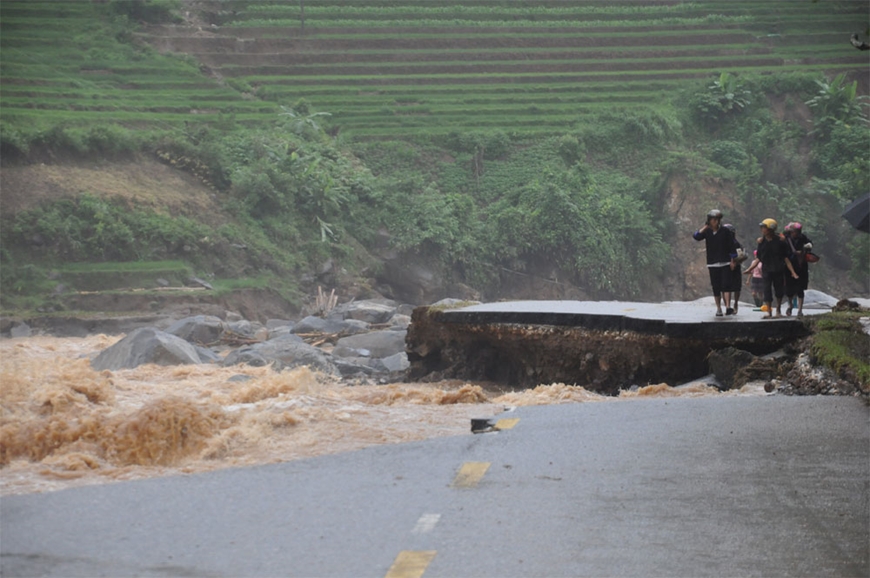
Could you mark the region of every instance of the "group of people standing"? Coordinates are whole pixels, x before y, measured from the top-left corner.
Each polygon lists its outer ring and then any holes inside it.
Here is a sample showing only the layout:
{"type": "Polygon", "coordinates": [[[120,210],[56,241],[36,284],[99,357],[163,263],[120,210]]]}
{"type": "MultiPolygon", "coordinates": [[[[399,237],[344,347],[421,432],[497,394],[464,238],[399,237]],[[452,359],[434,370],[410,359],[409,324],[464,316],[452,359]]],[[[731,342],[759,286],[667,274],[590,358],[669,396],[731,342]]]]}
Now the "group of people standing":
{"type": "Polygon", "coordinates": [[[759,225],[761,229],[753,259],[746,271],[742,271],[741,263],[748,259],[748,255],[737,239],[735,229],[731,224],[722,224],[723,214],[717,208],[708,213],[705,225],[693,233],[694,240],[706,242],[706,261],[716,305],[716,316],[737,315],[743,275],[750,276],[752,291],[756,303],[765,314],[762,318],[782,317],[781,307],[784,295],[788,300],[786,315],[790,315],[796,305],[798,317],[803,315],[804,293],[808,286],[809,270],[808,263],[815,258],[811,253],[812,243],[803,233],[801,224],[795,222],[787,224],[784,235],[777,233],[778,223],[773,219],[764,219],[759,225]],[[775,316],[773,304],[776,297],[775,316]]]}

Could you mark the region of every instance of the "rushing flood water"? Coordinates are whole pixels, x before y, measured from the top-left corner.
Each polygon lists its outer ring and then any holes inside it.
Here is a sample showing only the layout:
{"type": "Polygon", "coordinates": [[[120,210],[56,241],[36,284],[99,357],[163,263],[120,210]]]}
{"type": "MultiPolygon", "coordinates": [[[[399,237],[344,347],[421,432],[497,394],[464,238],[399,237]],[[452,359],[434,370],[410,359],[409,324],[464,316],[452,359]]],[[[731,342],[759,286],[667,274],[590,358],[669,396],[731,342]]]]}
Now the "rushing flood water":
{"type": "Polygon", "coordinates": [[[268,368],[244,366],[225,368],[212,365],[157,366],[149,365],[127,370],[97,372],[90,368],[89,359],[121,338],[98,335],[85,338],[38,337],[0,340],[0,495],[54,490],[79,485],[212,470],[219,468],[277,462],[362,448],[367,446],[470,433],[470,418],[489,418],[513,406],[582,402],[601,402],[643,397],[763,394],[762,388],[746,388],[740,392],[725,394],[700,383],[681,386],[653,385],[612,398],[590,392],[581,387],[562,384],[542,385],[526,391],[501,394],[485,390],[481,385],[456,381],[431,384],[395,384],[375,386],[350,386],[303,368],[277,373],[268,368]]]}

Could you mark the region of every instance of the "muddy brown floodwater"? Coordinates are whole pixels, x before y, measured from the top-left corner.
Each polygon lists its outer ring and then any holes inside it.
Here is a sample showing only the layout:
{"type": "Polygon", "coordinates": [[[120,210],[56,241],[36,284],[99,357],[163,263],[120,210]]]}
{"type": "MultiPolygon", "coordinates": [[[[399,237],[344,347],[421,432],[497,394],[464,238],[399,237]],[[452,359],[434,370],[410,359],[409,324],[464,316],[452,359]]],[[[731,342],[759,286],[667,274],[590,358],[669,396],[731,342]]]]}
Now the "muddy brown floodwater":
{"type": "Polygon", "coordinates": [[[550,384],[519,392],[502,393],[462,381],[352,386],[302,367],[278,373],[263,367],[200,365],[166,366],[148,365],[123,371],[93,371],[89,359],[121,338],[98,335],[85,338],[36,337],[0,340],[0,495],[47,491],[88,484],[208,471],[221,468],[278,462],[357,449],[373,445],[420,440],[440,436],[470,434],[470,418],[491,418],[509,407],[576,402],[608,402],[654,396],[763,395],[763,389],[748,387],[739,392],[724,394],[701,383],[672,387],[662,383],[623,393],[617,398],[601,396],[574,385],[550,384]]]}

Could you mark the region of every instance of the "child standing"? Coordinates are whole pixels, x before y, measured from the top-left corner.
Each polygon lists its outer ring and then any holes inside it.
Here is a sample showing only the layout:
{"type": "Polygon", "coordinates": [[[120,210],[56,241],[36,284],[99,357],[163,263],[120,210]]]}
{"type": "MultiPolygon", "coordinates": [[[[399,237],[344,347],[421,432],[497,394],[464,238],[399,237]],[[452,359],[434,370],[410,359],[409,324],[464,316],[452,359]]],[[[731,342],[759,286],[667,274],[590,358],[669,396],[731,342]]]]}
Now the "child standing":
{"type": "MultiPolygon", "coordinates": [[[[756,307],[762,307],[764,290],[763,285],[763,278],[762,274],[763,268],[760,261],[755,268],[747,278],[746,284],[750,286],[751,293],[756,307]]],[[[754,252],[754,257],[757,257],[757,249],[754,252]]]]}

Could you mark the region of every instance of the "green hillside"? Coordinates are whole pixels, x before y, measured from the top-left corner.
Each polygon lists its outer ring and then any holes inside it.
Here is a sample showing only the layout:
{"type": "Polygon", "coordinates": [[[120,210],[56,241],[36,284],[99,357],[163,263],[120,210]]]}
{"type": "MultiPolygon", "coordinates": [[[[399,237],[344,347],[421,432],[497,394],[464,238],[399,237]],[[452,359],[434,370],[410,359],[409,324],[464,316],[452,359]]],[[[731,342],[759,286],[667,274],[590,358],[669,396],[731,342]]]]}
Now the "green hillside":
{"type": "Polygon", "coordinates": [[[870,186],[866,94],[870,92],[869,53],[852,48],[848,36],[868,29],[866,2],[854,0],[699,0],[692,2],[649,0],[464,0],[249,1],[243,0],[127,0],[89,1],[5,0],[0,4],[0,147],[6,176],[42,164],[156,162],[185,172],[205,191],[124,192],[139,181],[70,186],[53,199],[51,183],[63,177],[41,171],[43,197],[17,186],[15,211],[4,209],[0,233],[5,305],[12,296],[43,291],[42,272],[68,263],[179,261],[221,279],[282,286],[297,298],[318,283],[369,288],[411,299],[392,270],[407,263],[426,265],[448,286],[469,285],[491,299],[546,289],[550,296],[661,298],[699,296],[684,231],[711,205],[725,206],[747,240],[761,214],[804,222],[830,253],[818,270],[820,286],[866,292],[868,241],[841,223],[839,209],[870,186]]]}

